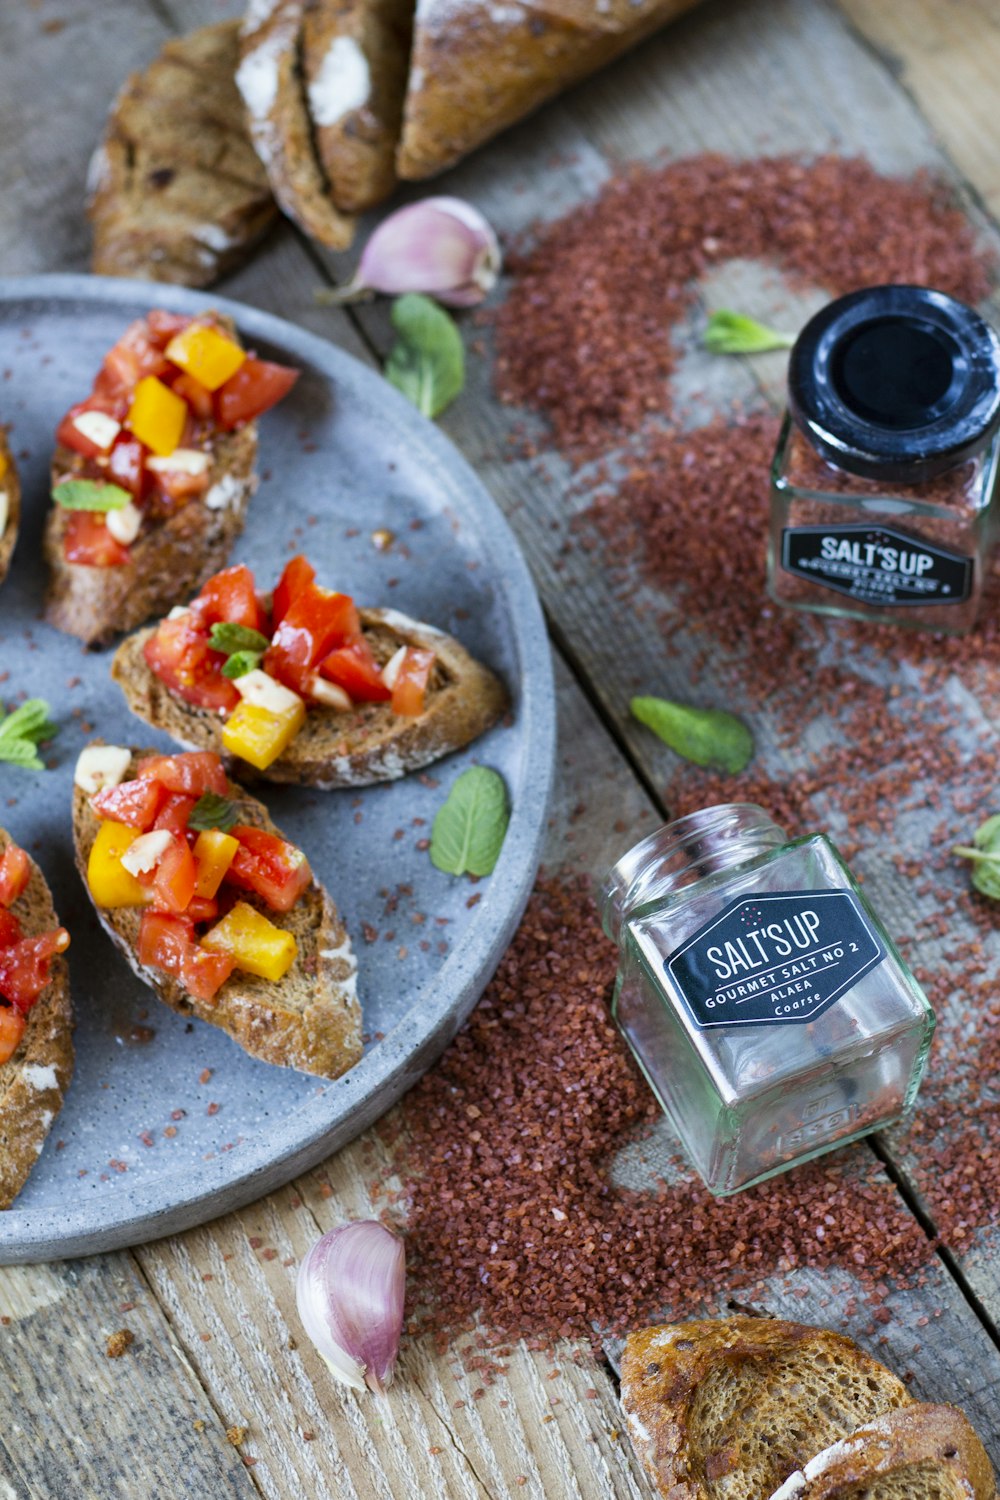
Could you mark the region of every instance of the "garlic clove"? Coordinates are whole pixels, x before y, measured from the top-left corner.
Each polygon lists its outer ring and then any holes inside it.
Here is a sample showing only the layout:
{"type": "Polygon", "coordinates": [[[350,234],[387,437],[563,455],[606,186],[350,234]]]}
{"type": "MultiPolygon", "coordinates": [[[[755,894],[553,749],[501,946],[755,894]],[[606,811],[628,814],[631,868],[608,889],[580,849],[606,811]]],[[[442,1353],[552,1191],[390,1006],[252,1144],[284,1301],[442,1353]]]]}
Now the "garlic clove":
{"type": "Polygon", "coordinates": [[[440,195],[407,206],[390,215],[375,230],[365,246],[355,277],[345,287],[318,293],[318,301],[341,304],[373,292],[392,294],[423,292],[450,306],[468,306],[480,303],[496,283],[502,265],[501,249],[491,225],[477,209],[463,200],[440,195]]]}
{"type": "Polygon", "coordinates": [[[300,1266],[296,1291],[298,1310],[305,1330],[335,1377],[354,1389],[383,1393],[392,1380],[402,1328],[405,1290],[405,1252],[402,1240],[377,1221],[358,1221],[328,1232],[311,1248],[300,1266]]]}

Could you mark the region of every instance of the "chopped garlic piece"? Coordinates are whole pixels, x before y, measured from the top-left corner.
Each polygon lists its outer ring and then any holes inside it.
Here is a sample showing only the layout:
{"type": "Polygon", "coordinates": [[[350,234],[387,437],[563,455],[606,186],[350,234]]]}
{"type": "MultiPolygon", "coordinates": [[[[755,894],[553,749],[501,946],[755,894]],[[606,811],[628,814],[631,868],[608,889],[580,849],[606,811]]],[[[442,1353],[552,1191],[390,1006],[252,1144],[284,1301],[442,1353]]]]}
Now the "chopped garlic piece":
{"type": "Polygon", "coordinates": [[[382,671],[382,679],[385,685],[391,692],[394,688],[396,681],[408,648],[403,644],[386,664],[382,671]]]}
{"type": "Polygon", "coordinates": [[[274,714],[283,714],[302,701],[300,697],[260,669],[255,669],[234,679],[234,684],[243,699],[247,702],[274,714]]]}
{"type": "Polygon", "coordinates": [[[312,698],[318,703],[326,707],[342,711],[350,710],[353,706],[353,701],[345,690],[340,686],[321,677],[317,674],[310,680],[309,691],[312,698]]]}
{"type": "Polygon", "coordinates": [[[106,527],[111,534],[120,544],[129,545],[136,539],[142,524],[142,512],[130,502],[123,507],[108,511],[106,515],[106,527]]]}
{"type": "Polygon", "coordinates": [[[135,877],[153,870],[173,843],[174,836],[169,830],[161,829],[140,835],[121,856],[121,865],[135,877]]]}
{"type": "Polygon", "coordinates": [[[119,785],[125,777],[131,761],[131,753],[129,749],[112,745],[93,745],[85,748],[78,757],[74,774],[74,783],[85,793],[92,795],[105,788],[119,785]]]}
{"type": "Polygon", "coordinates": [[[110,449],[121,429],[121,424],[108,414],[95,410],[81,413],[73,419],[73,425],[82,436],[104,452],[110,449]]]}
{"type": "Polygon", "coordinates": [[[185,448],[178,448],[166,456],[154,456],[147,459],[146,467],[154,473],[181,472],[195,476],[203,474],[209,467],[210,457],[205,451],[185,448]]]}

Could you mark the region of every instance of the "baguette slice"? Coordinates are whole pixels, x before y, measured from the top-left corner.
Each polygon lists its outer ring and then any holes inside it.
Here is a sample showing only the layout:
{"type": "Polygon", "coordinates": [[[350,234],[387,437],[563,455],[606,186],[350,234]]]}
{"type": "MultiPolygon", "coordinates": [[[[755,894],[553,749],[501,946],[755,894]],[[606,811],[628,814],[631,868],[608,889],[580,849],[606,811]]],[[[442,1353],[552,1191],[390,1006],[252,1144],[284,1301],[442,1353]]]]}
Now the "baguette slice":
{"type": "Polygon", "coordinates": [[[233,81],[239,58],[239,22],[234,20],[208,26],[169,42],[147,68],[130,76],[111,107],[103,140],[91,161],[88,211],[93,227],[92,269],[98,273],[204,286],[235,269],[277,216],[277,207],[246,128],[241,97],[233,81]]]}
{"type": "MultiPolygon", "coordinates": [[[[31,1173],[62,1103],[73,1073],[72,1010],[66,958],[58,956],[52,960],[48,984],[30,1010],[24,1035],[15,1054],[0,1069],[0,1210],[9,1208],[31,1173]]],[[[12,904],[11,911],[19,919],[25,936],[35,936],[59,925],[45,878],[32,860],[30,882],[21,897],[12,904]]],[[[0,828],[0,855],[12,839],[0,828]]]]}
{"type": "Polygon", "coordinates": [[[633,1443],[660,1495],[676,1500],[757,1500],[769,1495],[815,1453],[889,1411],[909,1405],[911,1399],[904,1385],[888,1370],[843,1335],[795,1323],[737,1316],[726,1319],[651,1327],[629,1335],[623,1355],[621,1397],[633,1443]]]}
{"type": "Polygon", "coordinates": [[[21,503],[19,476],[5,429],[0,426],[0,584],[8,573],[19,530],[21,503]]]}
{"type": "Polygon", "coordinates": [[[409,181],[436,175],[565,88],[593,72],[690,7],[696,0],[608,0],[599,7],[590,0],[555,0],[539,3],[511,0],[498,7],[492,0],[421,0],[417,8],[403,128],[397,155],[398,176],[409,181]]]}
{"type": "Polygon", "coordinates": [[[504,713],[507,701],[501,682],[449,635],[389,609],[361,610],[365,637],[382,665],[404,644],[433,650],[437,654],[424,713],[415,719],[396,716],[388,704],[360,704],[348,713],[326,708],[310,708],[305,725],[286,752],[262,773],[228,756],[222,743],[222,718],[206,710],[195,709],[173,694],[147,665],[142,650],[153,629],[140,631],[121,644],[112,663],[112,675],[122,688],[131,711],[156,728],[161,729],[188,748],[215,750],[245,778],[311,785],[324,789],[363,786],[396,779],[473,741],[504,713]]]}
{"type": "Polygon", "coordinates": [[[395,151],[400,131],[406,83],[413,12],[412,0],[308,0],[303,27],[302,50],[309,109],[318,152],[335,205],[346,212],[361,212],[383,201],[396,186],[395,151]]]}
{"type": "MultiPolygon", "coordinates": [[[[167,611],[178,597],[195,592],[207,578],[224,566],[233,544],[243,529],[249,501],[256,487],[257,422],[249,422],[238,430],[216,434],[208,493],[176,508],[164,522],[145,525],[131,548],[128,564],[106,568],[66,562],[62,553],[67,513],[54,501],[47,517],[43,548],[49,571],[44,618],[56,628],[79,637],[89,646],[105,645],[115,636],[167,611]]],[[[54,450],[51,484],[72,475],[81,460],[62,445],[54,450]]],[[[219,326],[237,340],[236,328],[230,319],[218,316],[219,326]]]]}
{"type": "MultiPolygon", "coordinates": [[[[356,964],[349,936],[328,893],[315,880],[288,914],[274,911],[252,893],[242,891],[239,898],[258,908],[276,925],[293,932],[299,948],[288,975],[276,983],[235,970],[210,1003],[189,995],[174,977],[140,965],[136,953],[141,914],[140,908],[97,909],[97,916],[138,977],[174,1010],[221,1028],[248,1053],[264,1061],[329,1078],[338,1077],[361,1058],[361,1012],[356,992],[356,964]]],[[[85,886],[88,859],[99,823],[84,792],[74,787],[73,830],[77,866],[85,886]]],[[[239,804],[242,822],[279,834],[263,805],[231,782],[228,795],[239,804]]],[[[135,776],[138,759],[150,751],[135,750],[127,777],[135,776]]]]}
{"type": "Polygon", "coordinates": [[[993,1468],[980,1440],[962,1412],[950,1405],[915,1404],[886,1414],[816,1455],[803,1469],[793,1474],[772,1496],[771,1500],[881,1500],[995,1500],[996,1488],[993,1468]]]}
{"type": "Polygon", "coordinates": [[[281,209],[307,233],[331,249],[347,249],[353,238],[353,220],[341,213],[330,199],[330,188],[316,151],[308,109],[300,56],[305,0],[254,0],[242,26],[240,61],[235,80],[244,100],[251,138],[281,209]]]}

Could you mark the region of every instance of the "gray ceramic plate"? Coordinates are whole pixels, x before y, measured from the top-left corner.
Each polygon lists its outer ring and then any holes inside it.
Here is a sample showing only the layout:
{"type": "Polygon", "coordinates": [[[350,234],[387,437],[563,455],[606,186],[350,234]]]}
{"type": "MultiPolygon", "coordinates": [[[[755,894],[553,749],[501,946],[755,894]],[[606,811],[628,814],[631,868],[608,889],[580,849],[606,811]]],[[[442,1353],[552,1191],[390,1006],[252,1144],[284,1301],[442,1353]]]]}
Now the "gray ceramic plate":
{"type": "Polygon", "coordinates": [[[22,693],[48,697],[61,728],[44,775],[0,765],[0,823],[35,853],[51,883],[58,911],[74,937],[70,959],[76,1017],[77,1070],[64,1108],[16,1208],[0,1215],[0,1263],[48,1259],[116,1248],[193,1225],[265,1194],[352,1139],[398,1099],[440,1054],[487,983],[524,907],[538,861],[554,757],[554,710],[550,655],[539,603],[513,535],[474,473],[443,436],[378,376],[334,346],[268,314],[184,290],[83,276],[0,281],[0,420],[10,426],[26,494],[26,511],[11,573],[0,594],[0,696],[9,702],[22,693]],[[109,653],[89,653],[39,620],[44,578],[40,549],[53,431],[65,408],[86,394],[102,358],[128,321],[156,304],[187,313],[214,306],[230,314],[252,347],[304,371],[290,398],[261,420],[260,485],[233,560],[244,560],[269,580],[292,551],[307,551],[322,579],[371,604],[387,604],[452,632],[503,676],[514,702],[510,722],[426,772],[383,787],[323,794],[273,788],[265,792],[277,824],[303,845],[342,911],[358,955],[368,1045],[362,1063],[334,1083],[256,1062],[213,1028],[175,1016],[135,979],[98,927],[72,864],[69,816],[73,764],[91,731],[115,743],[168,743],[130,715],[108,675],[109,653]],[[495,874],[476,885],[438,873],[420,845],[455,775],[474,761],[497,768],[506,779],[514,812],[495,874]],[[395,535],[389,550],[377,551],[371,533],[385,527],[395,535]]]}

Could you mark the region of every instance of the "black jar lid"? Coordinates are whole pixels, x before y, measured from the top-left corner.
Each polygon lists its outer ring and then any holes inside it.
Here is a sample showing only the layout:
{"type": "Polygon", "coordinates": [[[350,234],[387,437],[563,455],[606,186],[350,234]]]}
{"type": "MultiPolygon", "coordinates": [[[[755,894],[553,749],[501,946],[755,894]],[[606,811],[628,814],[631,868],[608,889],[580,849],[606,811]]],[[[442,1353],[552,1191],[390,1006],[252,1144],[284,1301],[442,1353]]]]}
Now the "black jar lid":
{"type": "Polygon", "coordinates": [[[789,368],[789,404],[794,418],[822,456],[840,467],[865,477],[918,483],[933,477],[982,449],[1000,423],[1000,341],[991,327],[971,308],[941,291],[910,285],[883,285],[848,294],[827,305],[805,325],[792,349],[789,368]]]}

